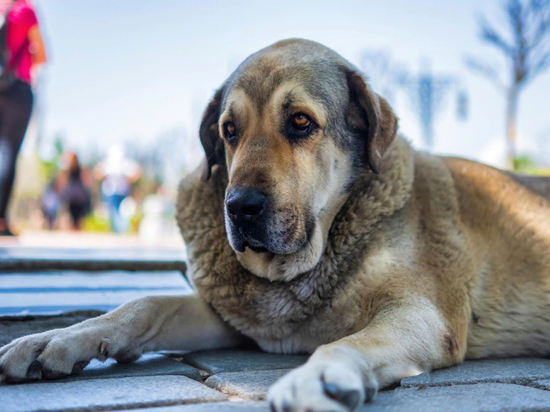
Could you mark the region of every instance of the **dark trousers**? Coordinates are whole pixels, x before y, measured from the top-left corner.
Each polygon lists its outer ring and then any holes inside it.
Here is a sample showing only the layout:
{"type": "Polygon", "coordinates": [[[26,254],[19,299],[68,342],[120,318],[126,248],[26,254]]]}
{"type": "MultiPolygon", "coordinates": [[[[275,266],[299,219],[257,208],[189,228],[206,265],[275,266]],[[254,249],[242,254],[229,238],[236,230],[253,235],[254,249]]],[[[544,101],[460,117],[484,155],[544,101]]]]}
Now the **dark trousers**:
{"type": "Polygon", "coordinates": [[[7,90],[0,93],[0,219],[6,217],[8,203],[12,190],[14,182],[16,161],[29,121],[31,113],[33,101],[33,96],[30,84],[21,81],[17,81],[7,90]]]}

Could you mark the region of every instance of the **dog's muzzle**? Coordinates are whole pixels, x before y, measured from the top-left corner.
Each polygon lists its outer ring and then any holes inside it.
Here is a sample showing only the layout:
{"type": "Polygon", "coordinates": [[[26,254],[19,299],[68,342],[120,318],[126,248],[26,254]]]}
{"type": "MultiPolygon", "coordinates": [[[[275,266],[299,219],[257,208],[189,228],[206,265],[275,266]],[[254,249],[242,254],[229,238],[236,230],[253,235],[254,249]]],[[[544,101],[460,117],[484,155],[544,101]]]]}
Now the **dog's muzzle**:
{"type": "Polygon", "coordinates": [[[226,212],[230,225],[230,233],[229,234],[232,246],[238,252],[243,252],[247,246],[254,251],[259,252],[263,252],[267,251],[264,243],[268,198],[263,192],[256,188],[252,187],[242,187],[231,189],[226,198],[225,204],[226,212]]]}

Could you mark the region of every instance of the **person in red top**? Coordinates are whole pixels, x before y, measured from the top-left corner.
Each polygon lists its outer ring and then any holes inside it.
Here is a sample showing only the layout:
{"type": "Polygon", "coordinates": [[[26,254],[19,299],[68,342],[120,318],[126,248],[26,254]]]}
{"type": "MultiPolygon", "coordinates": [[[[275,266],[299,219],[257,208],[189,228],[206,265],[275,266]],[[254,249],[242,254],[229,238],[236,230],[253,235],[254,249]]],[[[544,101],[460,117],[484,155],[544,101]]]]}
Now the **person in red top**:
{"type": "Polygon", "coordinates": [[[16,160],[25,134],[32,110],[33,98],[31,86],[33,72],[35,68],[46,61],[45,50],[33,6],[30,0],[0,0],[0,15],[4,13],[12,5],[7,17],[7,35],[6,42],[9,53],[8,67],[12,69],[18,79],[6,90],[0,92],[0,236],[13,235],[9,228],[7,220],[7,209],[14,182],[16,160]]]}

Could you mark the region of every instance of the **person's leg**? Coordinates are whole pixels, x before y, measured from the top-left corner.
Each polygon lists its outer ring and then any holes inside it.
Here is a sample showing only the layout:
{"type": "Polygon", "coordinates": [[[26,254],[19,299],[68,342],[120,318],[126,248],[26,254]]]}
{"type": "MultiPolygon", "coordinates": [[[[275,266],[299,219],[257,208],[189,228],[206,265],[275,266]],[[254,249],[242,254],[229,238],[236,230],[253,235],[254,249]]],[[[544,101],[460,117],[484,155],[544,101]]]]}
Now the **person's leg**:
{"type": "Polygon", "coordinates": [[[81,228],[83,219],[86,214],[85,208],[82,204],[78,203],[73,203],[69,205],[69,209],[72,221],[72,229],[78,232],[81,228]]]}
{"type": "Polygon", "coordinates": [[[110,208],[111,224],[112,228],[115,233],[124,233],[124,225],[122,217],[120,213],[120,206],[125,197],[124,195],[115,194],[110,197],[110,208]]]}
{"type": "Polygon", "coordinates": [[[29,85],[22,82],[18,82],[9,90],[0,95],[0,110],[2,120],[0,124],[0,235],[11,235],[7,223],[7,209],[14,182],[16,161],[27,126],[30,118],[32,107],[32,93],[29,85]]]}
{"type": "Polygon", "coordinates": [[[70,203],[68,207],[70,216],[71,218],[71,229],[73,230],[77,230],[78,214],[78,206],[72,203],[70,203]]]}

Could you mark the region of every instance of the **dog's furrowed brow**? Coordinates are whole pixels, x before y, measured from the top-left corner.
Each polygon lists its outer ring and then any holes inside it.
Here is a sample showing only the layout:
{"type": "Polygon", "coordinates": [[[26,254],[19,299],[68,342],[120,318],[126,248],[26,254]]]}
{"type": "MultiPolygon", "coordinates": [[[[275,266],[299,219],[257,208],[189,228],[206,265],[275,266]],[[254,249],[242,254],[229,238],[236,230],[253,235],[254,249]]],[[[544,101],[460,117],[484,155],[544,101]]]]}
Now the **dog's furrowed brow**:
{"type": "Polygon", "coordinates": [[[228,111],[228,115],[230,119],[234,122],[235,122],[236,116],[235,114],[234,103],[232,103],[229,108],[228,111]]]}
{"type": "Polygon", "coordinates": [[[227,104],[226,108],[223,111],[220,117],[219,121],[220,127],[225,123],[229,121],[235,123],[238,127],[242,127],[243,119],[244,114],[242,104],[235,100],[230,100],[227,104]]]}
{"type": "Polygon", "coordinates": [[[304,90],[302,85],[296,85],[284,92],[284,97],[277,98],[272,102],[275,106],[280,105],[274,109],[279,111],[278,107],[282,108],[281,114],[283,117],[291,115],[297,112],[303,112],[312,118],[319,126],[324,126],[326,122],[326,110],[323,106],[323,102],[319,102],[306,91],[304,90]]]}
{"type": "Polygon", "coordinates": [[[234,105],[232,101],[227,108],[223,111],[219,119],[219,121],[218,125],[220,130],[220,135],[222,132],[223,126],[226,122],[230,122],[237,123],[235,114],[234,105]]]}
{"type": "Polygon", "coordinates": [[[304,96],[300,96],[298,91],[298,95],[295,90],[294,88],[286,93],[284,98],[282,102],[282,107],[284,111],[285,112],[289,112],[294,104],[299,106],[303,105],[307,105],[307,103],[309,99],[304,99],[304,96]]]}
{"type": "Polygon", "coordinates": [[[290,92],[286,93],[285,97],[283,101],[282,106],[285,111],[288,111],[291,105],[295,100],[294,95],[293,97],[292,91],[288,91],[290,92]]]}

